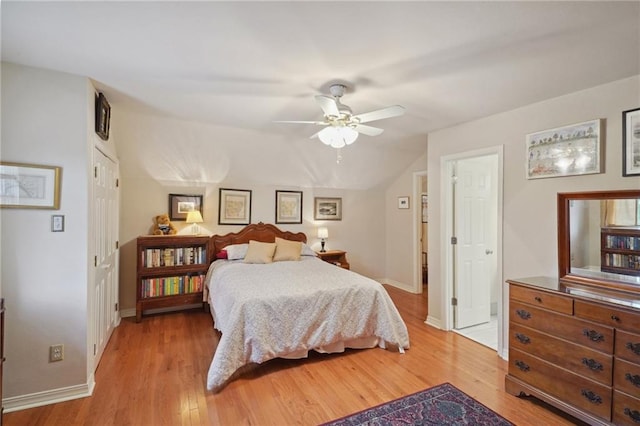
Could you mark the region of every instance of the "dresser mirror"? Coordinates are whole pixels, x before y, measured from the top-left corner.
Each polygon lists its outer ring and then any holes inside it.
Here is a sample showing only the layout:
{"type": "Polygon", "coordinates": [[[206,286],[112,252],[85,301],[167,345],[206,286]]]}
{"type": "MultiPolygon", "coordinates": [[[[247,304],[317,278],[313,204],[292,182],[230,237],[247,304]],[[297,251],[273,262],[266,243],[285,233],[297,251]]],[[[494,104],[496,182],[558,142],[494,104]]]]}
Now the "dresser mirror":
{"type": "Polygon", "coordinates": [[[558,193],[558,252],[559,278],[564,283],[582,284],[587,286],[608,287],[622,291],[640,292],[640,190],[620,190],[618,191],[606,191],[563,193],[558,193]]]}

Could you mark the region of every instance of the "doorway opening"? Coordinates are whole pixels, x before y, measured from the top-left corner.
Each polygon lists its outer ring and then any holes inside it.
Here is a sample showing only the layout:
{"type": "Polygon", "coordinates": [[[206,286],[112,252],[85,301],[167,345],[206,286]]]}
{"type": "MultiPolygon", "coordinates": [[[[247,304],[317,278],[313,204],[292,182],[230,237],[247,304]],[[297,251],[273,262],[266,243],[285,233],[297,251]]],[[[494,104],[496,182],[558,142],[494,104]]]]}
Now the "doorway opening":
{"type": "Polygon", "coordinates": [[[447,266],[444,289],[445,325],[447,330],[453,330],[501,353],[503,348],[502,323],[502,168],[503,150],[501,146],[444,157],[442,171],[444,219],[447,238],[442,241],[442,248],[447,266]]]}

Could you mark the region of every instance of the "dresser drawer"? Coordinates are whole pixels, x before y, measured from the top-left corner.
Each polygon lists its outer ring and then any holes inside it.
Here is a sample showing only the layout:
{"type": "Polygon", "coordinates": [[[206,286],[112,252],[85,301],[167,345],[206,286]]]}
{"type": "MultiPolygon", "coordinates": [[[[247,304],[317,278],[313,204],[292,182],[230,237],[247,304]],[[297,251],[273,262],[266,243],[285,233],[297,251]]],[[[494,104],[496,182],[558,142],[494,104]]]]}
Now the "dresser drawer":
{"type": "Polygon", "coordinates": [[[531,385],[572,405],[580,408],[606,420],[610,420],[612,392],[610,387],[600,384],[558,367],[536,357],[527,354],[516,349],[510,349],[509,358],[509,374],[531,385]]]}
{"type": "Polygon", "coordinates": [[[518,324],[511,324],[510,330],[509,347],[523,351],[563,368],[608,386],[612,386],[613,362],[613,357],[598,351],[545,334],[518,324]]]}
{"type": "Polygon", "coordinates": [[[569,297],[550,293],[512,284],[510,287],[510,299],[517,300],[538,307],[569,315],[573,315],[573,299],[569,297]]]}
{"type": "Polygon", "coordinates": [[[632,363],[616,358],[614,364],[614,374],[613,382],[615,390],[619,390],[631,395],[640,397],[640,365],[632,363]]]}
{"type": "Polygon", "coordinates": [[[511,300],[510,307],[510,322],[523,325],[566,340],[595,349],[608,354],[613,354],[613,329],[611,328],[573,317],[551,312],[518,302],[511,300]]]}
{"type": "Polygon", "coordinates": [[[614,424],[619,425],[633,425],[637,426],[640,422],[640,400],[631,396],[618,391],[614,391],[613,396],[613,411],[612,415],[614,424]]]}
{"type": "Polygon", "coordinates": [[[636,330],[640,330],[640,313],[629,311],[603,304],[597,304],[580,300],[575,300],[575,316],[594,321],[620,329],[628,330],[632,331],[636,330]]]}
{"type": "Polygon", "coordinates": [[[616,358],[621,358],[636,363],[640,363],[640,335],[617,330],[616,329],[615,352],[616,358]]]}

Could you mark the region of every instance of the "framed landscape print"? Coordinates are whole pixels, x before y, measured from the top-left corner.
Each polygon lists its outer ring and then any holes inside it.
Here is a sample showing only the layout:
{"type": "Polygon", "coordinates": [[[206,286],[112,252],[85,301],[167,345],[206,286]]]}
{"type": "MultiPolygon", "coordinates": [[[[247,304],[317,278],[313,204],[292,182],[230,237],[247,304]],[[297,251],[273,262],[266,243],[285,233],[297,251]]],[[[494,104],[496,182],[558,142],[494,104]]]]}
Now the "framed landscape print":
{"type": "Polygon", "coordinates": [[[223,225],[248,225],[251,221],[251,201],[252,191],[235,189],[220,188],[219,193],[219,213],[218,224],[223,225]]]}
{"type": "Polygon", "coordinates": [[[185,221],[189,212],[198,211],[202,214],[203,195],[197,195],[175,194],[169,194],[169,219],[175,221],[185,221]]]}
{"type": "Polygon", "coordinates": [[[526,135],[526,173],[528,179],[532,179],[602,173],[602,163],[601,158],[604,142],[604,120],[599,119],[542,131],[526,135]]]}
{"type": "Polygon", "coordinates": [[[635,176],[640,175],[640,108],[639,108],[623,112],[623,176],[635,176]]]}
{"type": "Polygon", "coordinates": [[[314,220],[342,220],[342,198],[333,198],[315,197],[314,200],[314,220]]]}
{"type": "Polygon", "coordinates": [[[302,205],[303,195],[302,191],[284,191],[276,190],[276,208],[275,215],[276,217],[275,224],[302,224],[302,205]]]}

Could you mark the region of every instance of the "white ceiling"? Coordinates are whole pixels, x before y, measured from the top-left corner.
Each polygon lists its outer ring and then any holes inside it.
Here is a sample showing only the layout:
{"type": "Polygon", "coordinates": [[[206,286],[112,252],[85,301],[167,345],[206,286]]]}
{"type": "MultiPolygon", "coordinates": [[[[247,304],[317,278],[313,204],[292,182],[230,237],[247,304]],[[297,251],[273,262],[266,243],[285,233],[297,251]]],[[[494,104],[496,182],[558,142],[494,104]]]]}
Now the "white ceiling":
{"type": "Polygon", "coordinates": [[[276,120],[319,120],[322,114],[312,95],[327,93],[327,83],[339,78],[355,88],[342,99],[357,114],[397,103],[408,110],[404,116],[373,123],[386,131],[376,138],[362,136],[352,147],[364,143],[391,152],[399,149],[416,153],[396,166],[398,172],[425,149],[426,133],[449,126],[634,75],[640,74],[640,2],[306,2],[2,2],[2,60],[91,77],[114,106],[293,139],[305,139],[318,130],[312,125],[277,124],[276,120]]]}

